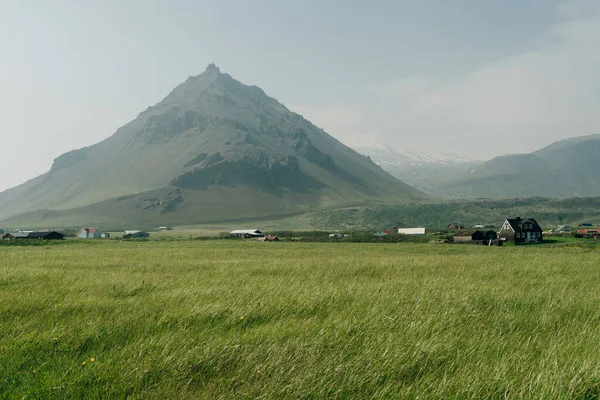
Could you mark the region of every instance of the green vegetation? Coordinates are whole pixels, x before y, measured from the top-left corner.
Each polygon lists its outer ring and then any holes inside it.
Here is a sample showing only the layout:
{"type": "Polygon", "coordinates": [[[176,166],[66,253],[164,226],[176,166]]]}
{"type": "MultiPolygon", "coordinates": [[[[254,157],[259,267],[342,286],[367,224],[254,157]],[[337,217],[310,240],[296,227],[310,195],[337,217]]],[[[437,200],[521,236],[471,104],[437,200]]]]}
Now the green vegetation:
{"type": "Polygon", "coordinates": [[[561,198],[579,196],[600,196],[600,176],[597,172],[596,160],[600,151],[600,135],[589,135],[560,141],[530,154],[517,154],[498,157],[475,167],[470,171],[455,175],[453,179],[435,182],[430,182],[430,187],[435,186],[433,193],[449,196],[497,198],[539,196],[561,198]]]}
{"type": "Polygon", "coordinates": [[[0,247],[0,398],[326,398],[494,398],[517,397],[544,398],[597,398],[600,394],[600,321],[598,314],[600,276],[598,247],[496,247],[413,244],[271,243],[224,241],[168,242],[67,241],[59,245],[36,247],[0,247]]]}
{"type": "Polygon", "coordinates": [[[450,223],[460,223],[470,226],[477,224],[492,224],[499,227],[507,217],[514,217],[518,216],[535,218],[543,228],[549,229],[561,224],[572,224],[576,226],[579,222],[588,220],[595,222],[599,220],[600,208],[600,197],[589,198],[552,199],[536,197],[500,200],[447,201],[438,203],[406,204],[394,206],[388,206],[332,210],[315,213],[311,216],[314,226],[319,227],[333,227],[341,229],[360,229],[366,227],[370,227],[374,229],[396,226],[423,226],[435,230],[443,230],[450,223]]]}
{"type": "MultiPolygon", "coordinates": [[[[122,212],[109,208],[86,208],[61,212],[47,213],[41,212],[13,218],[2,223],[2,227],[19,227],[64,229],[64,227],[77,228],[84,226],[101,226],[104,230],[143,229],[153,229],[161,225],[177,225],[177,230],[162,234],[172,236],[197,235],[198,231],[228,231],[242,227],[258,228],[269,230],[287,230],[291,231],[304,230],[342,230],[346,231],[388,229],[394,226],[405,227],[425,226],[430,230],[443,230],[449,223],[456,222],[471,226],[478,224],[492,224],[498,226],[508,217],[535,217],[544,229],[550,229],[562,224],[578,225],[582,220],[600,224],[600,197],[586,198],[552,199],[535,197],[500,200],[471,200],[400,204],[392,206],[375,205],[336,209],[326,209],[318,211],[268,216],[257,216],[242,218],[236,217],[236,213],[241,211],[232,206],[231,218],[192,224],[194,220],[185,219],[173,221],[173,215],[145,214],[143,210],[136,209],[131,212],[122,212]]],[[[206,209],[202,215],[210,215],[206,209]]]]}

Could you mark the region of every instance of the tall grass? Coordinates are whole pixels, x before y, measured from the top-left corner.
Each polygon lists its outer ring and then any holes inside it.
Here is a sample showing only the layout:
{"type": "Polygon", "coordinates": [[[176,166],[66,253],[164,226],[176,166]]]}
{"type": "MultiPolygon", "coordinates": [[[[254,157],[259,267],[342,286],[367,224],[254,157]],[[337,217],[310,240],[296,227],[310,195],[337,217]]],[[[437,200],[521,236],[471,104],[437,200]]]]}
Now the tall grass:
{"type": "Polygon", "coordinates": [[[400,398],[412,397],[435,398],[597,398],[600,394],[600,251],[582,248],[439,246],[411,244],[289,243],[262,243],[235,241],[133,242],[95,242],[78,246],[0,247],[0,398],[400,398]]]}

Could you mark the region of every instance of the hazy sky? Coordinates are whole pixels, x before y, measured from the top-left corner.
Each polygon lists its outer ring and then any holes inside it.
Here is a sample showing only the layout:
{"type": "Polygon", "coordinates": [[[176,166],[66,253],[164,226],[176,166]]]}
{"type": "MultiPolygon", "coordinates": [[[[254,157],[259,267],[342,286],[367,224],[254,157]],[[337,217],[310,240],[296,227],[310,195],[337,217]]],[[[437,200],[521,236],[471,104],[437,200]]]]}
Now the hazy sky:
{"type": "Polygon", "coordinates": [[[256,85],[347,144],[368,146],[386,142],[417,150],[445,150],[481,159],[505,153],[530,151],[562,138],[600,132],[600,0],[297,0],[126,0],[81,1],[77,0],[0,0],[0,158],[6,166],[0,173],[0,191],[48,170],[54,158],[67,151],[89,145],[109,136],[147,107],[161,100],[176,84],[202,72],[210,61],[242,82],[256,85]]]}

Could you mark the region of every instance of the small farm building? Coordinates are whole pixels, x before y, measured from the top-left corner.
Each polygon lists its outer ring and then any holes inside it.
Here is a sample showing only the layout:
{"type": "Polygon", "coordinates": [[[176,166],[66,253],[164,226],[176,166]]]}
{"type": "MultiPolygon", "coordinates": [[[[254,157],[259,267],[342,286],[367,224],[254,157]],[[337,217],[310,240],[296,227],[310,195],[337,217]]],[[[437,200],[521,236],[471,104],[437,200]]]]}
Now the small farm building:
{"type": "Polygon", "coordinates": [[[66,237],[64,235],[58,232],[54,231],[42,231],[40,232],[29,232],[7,233],[2,236],[2,240],[20,239],[29,240],[62,240],[66,237]]]}
{"type": "Polygon", "coordinates": [[[417,228],[399,228],[398,230],[398,234],[408,235],[417,236],[425,236],[427,230],[423,227],[419,227],[417,228]]]}
{"type": "Polygon", "coordinates": [[[382,230],[373,234],[374,237],[384,237],[388,236],[392,234],[392,232],[388,230],[382,230]]]}
{"type": "Polygon", "coordinates": [[[488,242],[491,240],[497,240],[497,233],[492,230],[486,231],[478,230],[473,231],[460,231],[455,234],[453,239],[455,243],[483,242],[488,242]]]}
{"type": "Polygon", "coordinates": [[[230,232],[230,237],[239,238],[251,238],[256,237],[254,238],[262,237],[264,236],[260,230],[256,229],[249,229],[245,230],[234,230],[230,232]]]}
{"type": "Polygon", "coordinates": [[[150,234],[148,232],[135,230],[128,230],[123,233],[123,237],[124,239],[137,238],[149,238],[150,234]]]}
{"type": "Polygon", "coordinates": [[[87,228],[81,228],[77,233],[77,237],[80,238],[90,238],[94,239],[103,237],[101,232],[98,228],[94,227],[89,227],[87,228]]]}
{"type": "Polygon", "coordinates": [[[542,242],[543,239],[542,234],[542,229],[534,218],[523,218],[518,217],[516,218],[506,219],[498,233],[498,237],[502,240],[509,242],[520,243],[535,243],[542,242]]]}
{"type": "Polygon", "coordinates": [[[271,235],[267,235],[267,236],[260,237],[259,236],[258,241],[269,242],[274,242],[279,241],[279,238],[276,236],[271,235]]]}

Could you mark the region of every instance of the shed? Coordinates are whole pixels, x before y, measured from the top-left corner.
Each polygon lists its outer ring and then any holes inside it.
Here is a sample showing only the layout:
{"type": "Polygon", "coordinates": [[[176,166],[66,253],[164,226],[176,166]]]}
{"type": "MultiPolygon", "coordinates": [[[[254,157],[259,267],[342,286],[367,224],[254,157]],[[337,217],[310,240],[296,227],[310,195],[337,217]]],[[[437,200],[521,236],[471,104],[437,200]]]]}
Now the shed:
{"type": "Polygon", "coordinates": [[[128,239],[133,238],[131,239],[140,238],[149,238],[150,236],[149,232],[134,230],[128,230],[124,231],[123,236],[124,239],[128,239]]]}
{"type": "Polygon", "coordinates": [[[491,240],[497,240],[497,233],[492,230],[485,231],[479,230],[473,231],[460,231],[456,233],[453,239],[455,243],[481,242],[488,242],[491,240]]]}

